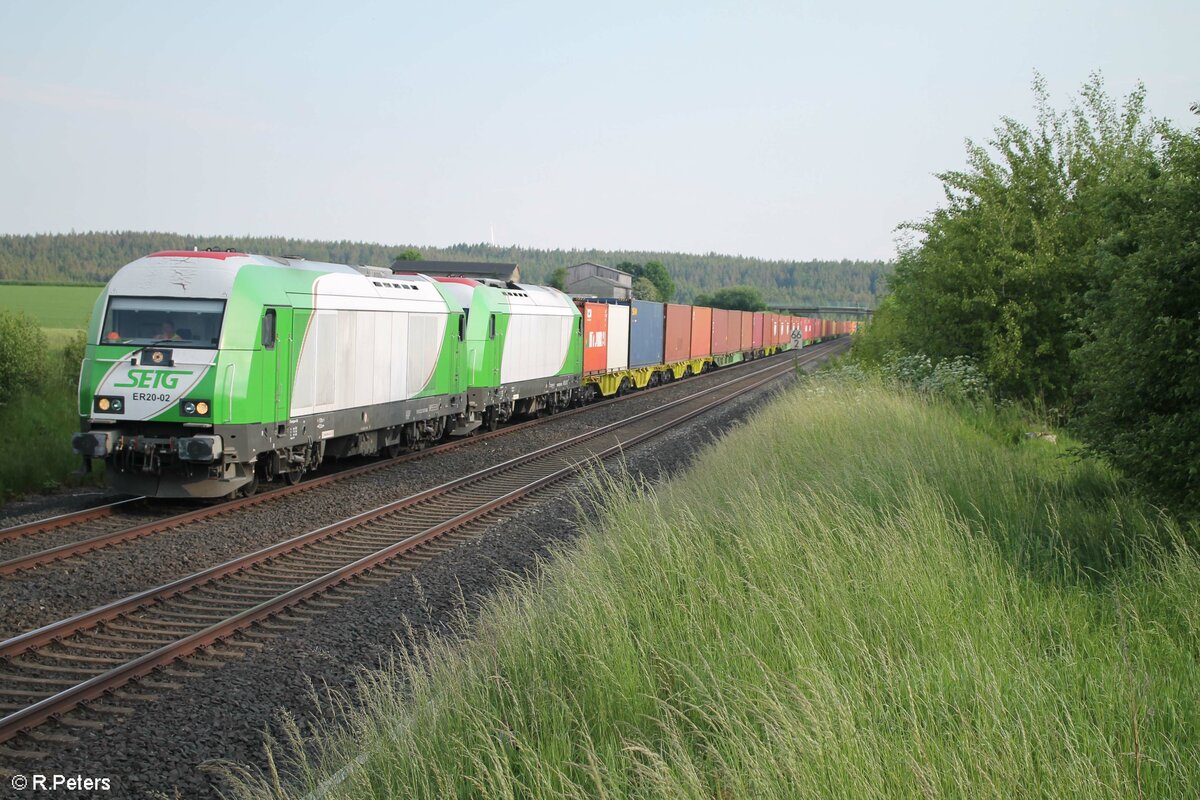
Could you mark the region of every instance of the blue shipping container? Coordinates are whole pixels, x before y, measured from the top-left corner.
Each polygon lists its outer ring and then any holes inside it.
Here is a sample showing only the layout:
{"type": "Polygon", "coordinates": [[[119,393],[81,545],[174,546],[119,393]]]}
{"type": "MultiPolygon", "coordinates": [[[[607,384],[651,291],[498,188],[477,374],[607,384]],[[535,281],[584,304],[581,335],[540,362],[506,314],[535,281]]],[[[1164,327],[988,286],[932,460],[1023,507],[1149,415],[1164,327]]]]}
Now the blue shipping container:
{"type": "Polygon", "coordinates": [[[664,348],[664,327],[665,323],[664,304],[650,301],[632,300],[631,307],[629,367],[633,368],[663,364],[664,348]]]}

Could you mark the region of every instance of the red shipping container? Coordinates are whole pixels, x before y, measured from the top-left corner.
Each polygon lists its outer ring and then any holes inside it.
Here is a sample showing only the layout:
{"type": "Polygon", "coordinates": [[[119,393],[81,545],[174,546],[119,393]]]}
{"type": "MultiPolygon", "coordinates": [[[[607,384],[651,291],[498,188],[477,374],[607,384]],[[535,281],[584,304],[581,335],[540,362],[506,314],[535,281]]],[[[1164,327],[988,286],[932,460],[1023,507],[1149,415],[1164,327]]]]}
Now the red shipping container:
{"type": "Polygon", "coordinates": [[[691,334],[691,358],[707,357],[711,354],[711,346],[712,314],[713,309],[705,307],[692,307],[691,334]]]}
{"type": "Polygon", "coordinates": [[[764,336],[765,314],[756,311],[752,316],[752,321],[751,344],[752,349],[758,350],[764,348],[764,336]]]}
{"type": "Polygon", "coordinates": [[[740,319],[740,333],[737,351],[742,352],[750,350],[752,346],[753,315],[751,312],[743,311],[739,313],[740,319]]]}
{"type": "Polygon", "coordinates": [[[607,358],[608,304],[584,302],[581,307],[584,329],[583,374],[601,373],[607,370],[607,358]]]}
{"type": "Polygon", "coordinates": [[[690,306],[675,304],[667,304],[665,314],[664,362],[668,364],[688,360],[691,356],[691,324],[692,310],[690,306]]]}
{"type": "Polygon", "coordinates": [[[713,355],[722,355],[730,352],[729,345],[730,334],[733,312],[723,309],[712,309],[712,347],[711,351],[713,355]]]}
{"type": "Polygon", "coordinates": [[[781,322],[780,315],[776,314],[770,314],[771,324],[771,332],[769,342],[771,346],[776,347],[779,345],[781,340],[780,333],[781,322]]]}

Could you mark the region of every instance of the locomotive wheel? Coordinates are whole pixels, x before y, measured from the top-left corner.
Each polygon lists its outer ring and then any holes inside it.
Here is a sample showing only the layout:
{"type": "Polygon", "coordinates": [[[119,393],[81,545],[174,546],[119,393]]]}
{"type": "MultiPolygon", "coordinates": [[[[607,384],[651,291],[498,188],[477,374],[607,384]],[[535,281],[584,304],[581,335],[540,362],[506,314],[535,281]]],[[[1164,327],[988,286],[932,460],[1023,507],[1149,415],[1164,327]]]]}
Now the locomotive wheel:
{"type": "Polygon", "coordinates": [[[253,496],[258,490],[259,486],[259,479],[257,471],[256,469],[252,474],[251,480],[247,484],[243,485],[239,491],[242,496],[247,497],[253,496]]]}
{"type": "Polygon", "coordinates": [[[294,468],[296,469],[289,470],[282,473],[286,483],[289,485],[295,485],[300,482],[303,472],[303,468],[294,468]]]}

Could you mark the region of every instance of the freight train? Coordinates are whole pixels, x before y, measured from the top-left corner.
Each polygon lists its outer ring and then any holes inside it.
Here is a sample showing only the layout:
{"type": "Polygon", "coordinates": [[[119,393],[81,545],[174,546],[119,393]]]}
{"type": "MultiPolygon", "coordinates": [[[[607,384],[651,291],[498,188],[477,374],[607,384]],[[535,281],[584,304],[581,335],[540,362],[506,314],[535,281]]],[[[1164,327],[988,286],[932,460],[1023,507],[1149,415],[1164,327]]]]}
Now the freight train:
{"type": "Polygon", "coordinates": [[[79,384],[81,431],[72,438],[73,450],[88,461],[102,461],[113,489],[146,496],[210,498],[252,493],[262,481],[296,481],[326,459],[417,450],[445,437],[492,429],[513,417],[549,413],[601,396],[610,396],[850,332],[854,323],[636,301],[578,300],[550,287],[495,280],[424,274],[224,251],[164,251],[133,261],[116,273],[95,302],[79,384]]]}

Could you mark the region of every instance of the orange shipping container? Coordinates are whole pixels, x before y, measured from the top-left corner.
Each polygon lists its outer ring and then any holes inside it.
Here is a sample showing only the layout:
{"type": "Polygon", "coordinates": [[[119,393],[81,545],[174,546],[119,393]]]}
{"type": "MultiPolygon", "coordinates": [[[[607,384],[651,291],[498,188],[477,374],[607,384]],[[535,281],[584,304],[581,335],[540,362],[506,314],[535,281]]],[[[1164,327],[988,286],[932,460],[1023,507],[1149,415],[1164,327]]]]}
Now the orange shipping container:
{"type": "Polygon", "coordinates": [[[664,361],[668,364],[688,360],[691,356],[691,344],[692,310],[690,306],[675,304],[667,304],[666,309],[664,352],[664,361]]]}
{"type": "Polygon", "coordinates": [[[753,315],[751,312],[744,311],[739,312],[740,320],[740,333],[737,351],[742,352],[748,351],[752,348],[753,328],[753,315]]]}
{"type": "Polygon", "coordinates": [[[704,307],[692,307],[691,332],[691,358],[707,357],[711,354],[712,309],[704,307]]]}
{"type": "Polygon", "coordinates": [[[712,309],[712,355],[723,355],[730,352],[730,340],[733,312],[725,309],[712,309]]]}
{"type": "Polygon", "coordinates": [[[583,372],[587,374],[607,371],[607,356],[608,304],[584,302],[582,308],[584,329],[583,372]]]}

